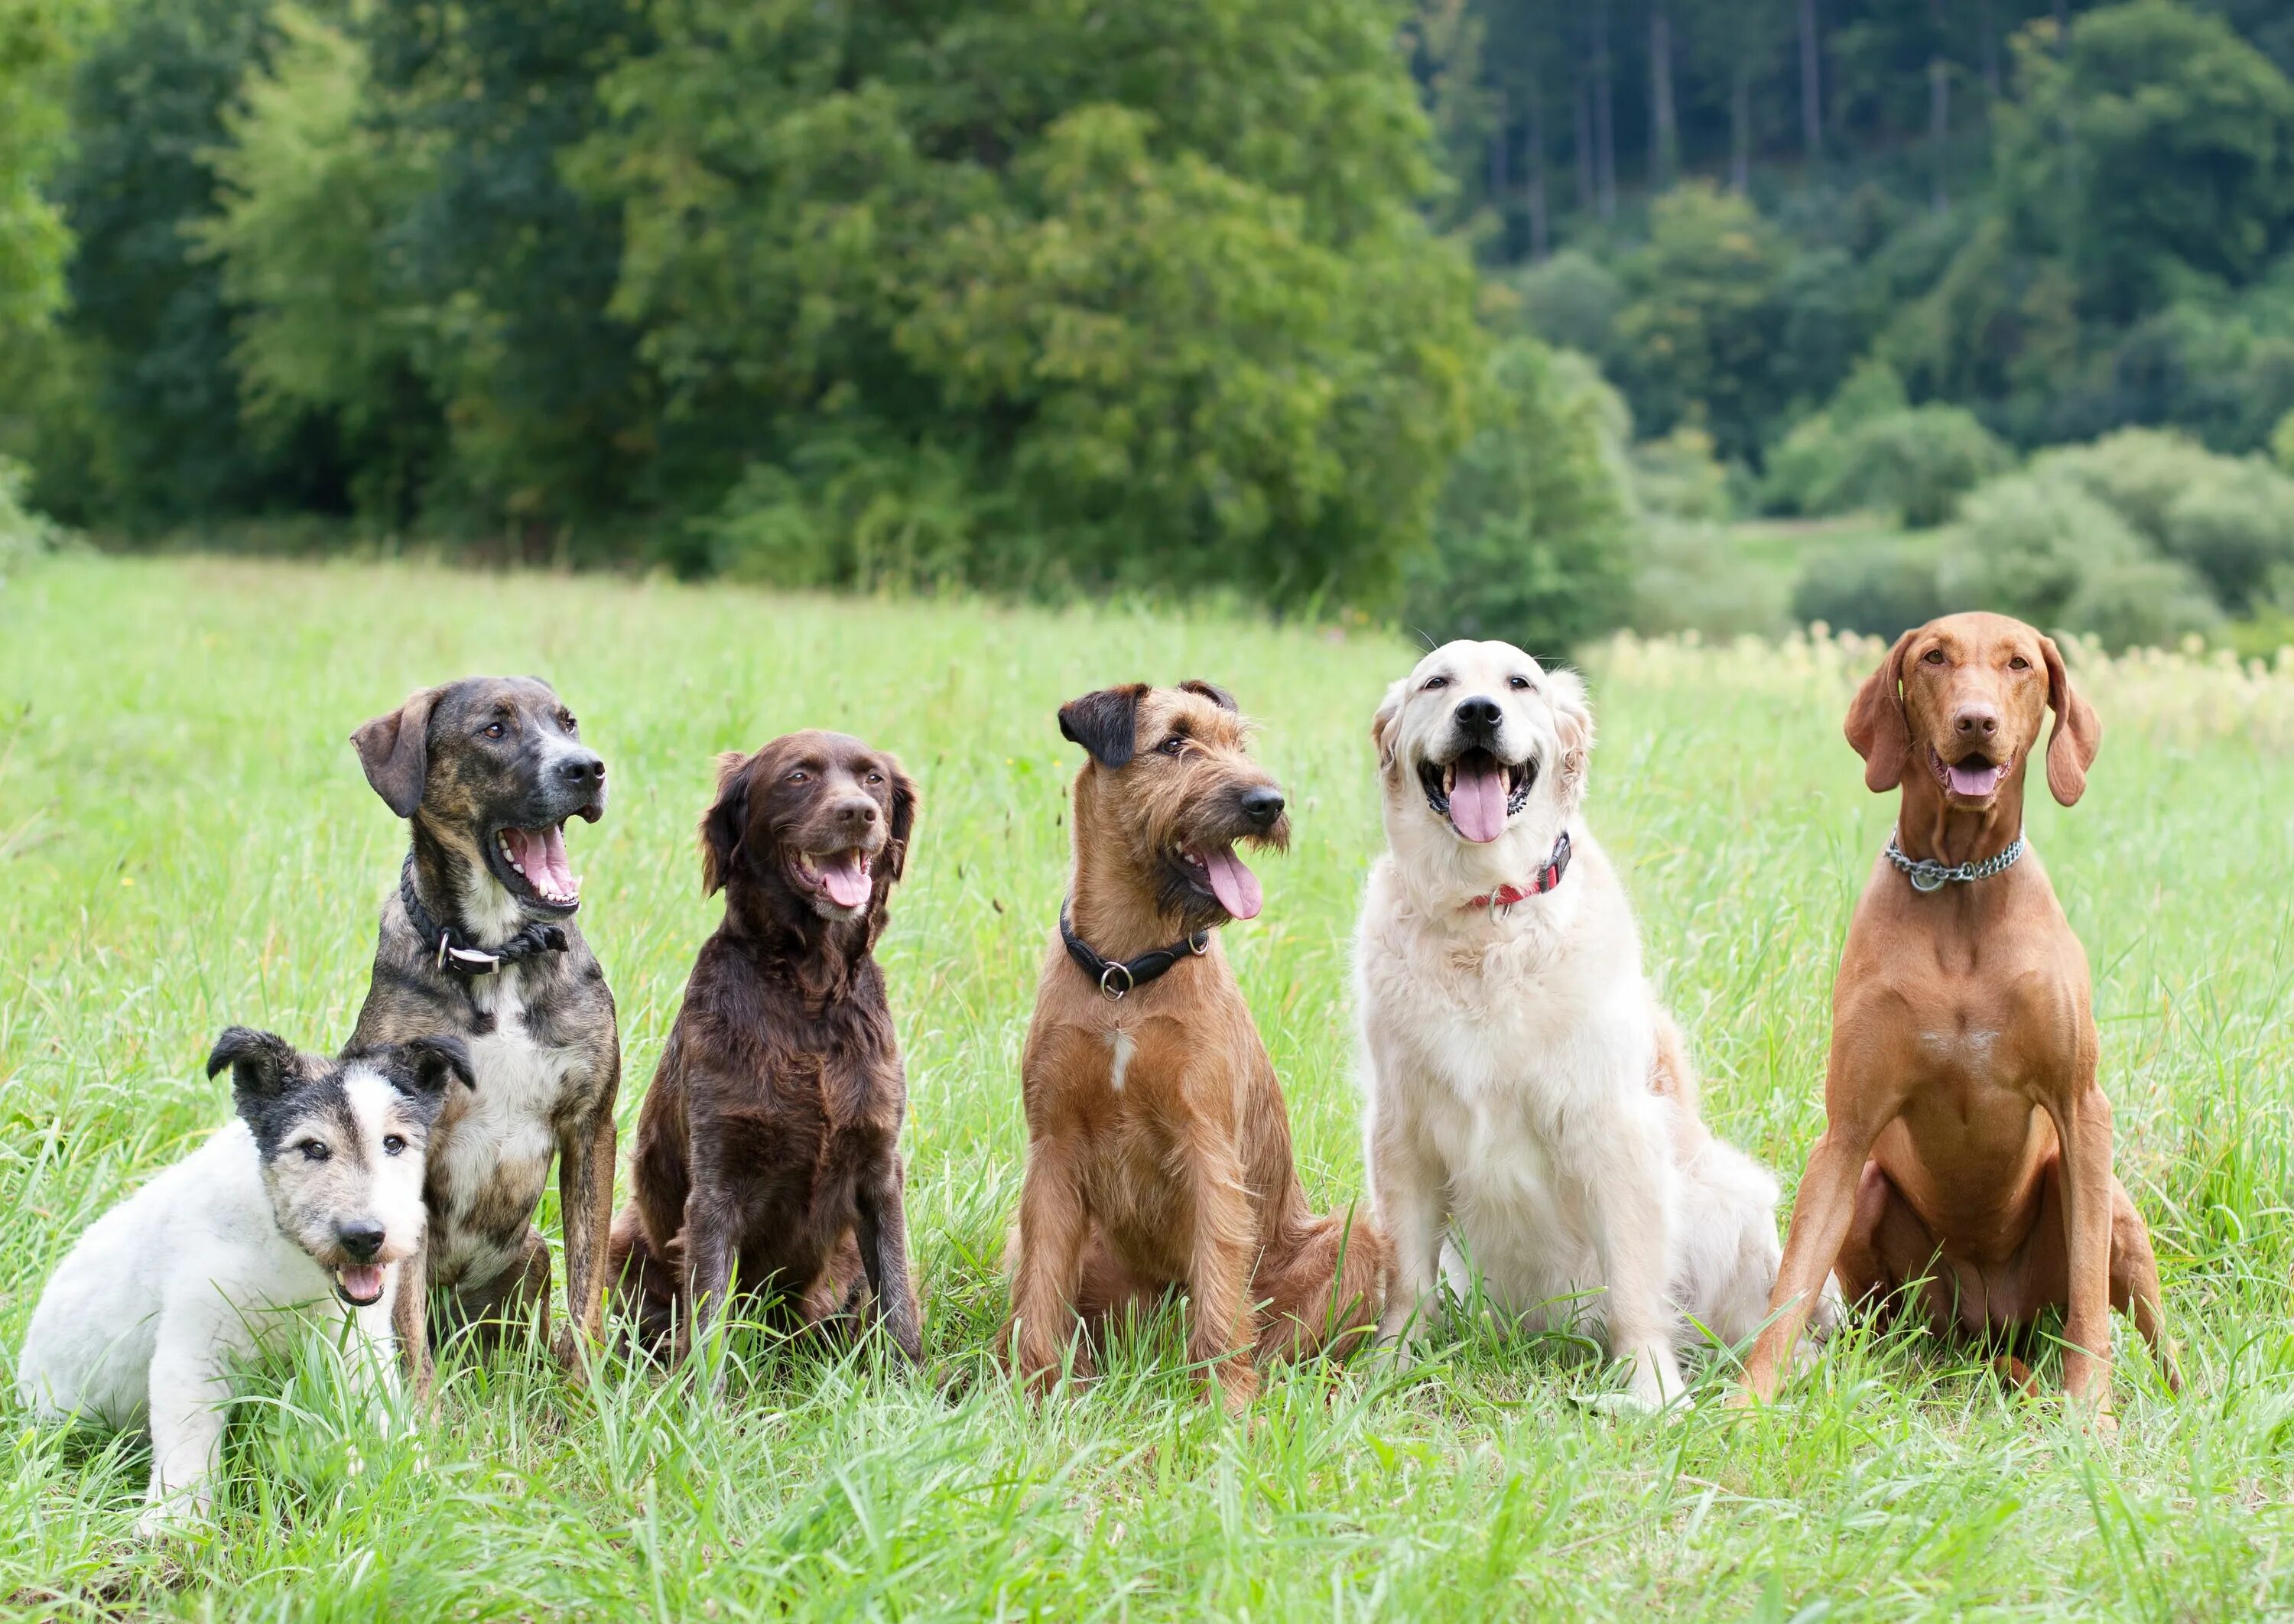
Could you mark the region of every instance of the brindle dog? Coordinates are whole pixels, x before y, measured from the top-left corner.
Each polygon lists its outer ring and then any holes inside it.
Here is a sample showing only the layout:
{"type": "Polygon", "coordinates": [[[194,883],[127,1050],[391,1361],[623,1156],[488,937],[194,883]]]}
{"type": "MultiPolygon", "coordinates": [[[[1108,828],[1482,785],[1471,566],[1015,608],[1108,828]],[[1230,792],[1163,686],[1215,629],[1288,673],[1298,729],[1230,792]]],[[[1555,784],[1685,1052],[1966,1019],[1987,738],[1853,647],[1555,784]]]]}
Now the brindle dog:
{"type": "MultiPolygon", "coordinates": [[[[547,1336],[550,1287],[549,1246],[532,1222],[554,1157],[558,1162],[572,1328],[594,1344],[600,1333],[615,1141],[613,1113],[621,1068],[614,1002],[601,970],[574,922],[580,885],[567,866],[562,828],[574,816],[595,823],[605,810],[605,763],[580,742],[575,720],[549,686],[533,678],[475,678],[421,691],[352,735],[368,780],[395,814],[411,820],[411,845],[398,886],[384,907],[372,981],[350,1044],[354,1050],[446,1033],[467,1043],[475,1084],[453,1092],[431,1138],[426,1186],[429,1230],[416,1277],[439,1295],[437,1330],[537,1314],[547,1336]]],[[[419,1310],[407,1309],[397,1329],[418,1384],[427,1381],[428,1343],[419,1310]]],[[[560,1359],[575,1363],[570,1331],[549,1340],[560,1359]]],[[[420,1303],[424,1292],[401,1290],[400,1304],[420,1303]]]]}
{"type": "Polygon", "coordinates": [[[643,1341],[658,1341],[674,1320],[680,1357],[699,1344],[736,1287],[791,1329],[857,1309],[863,1276],[876,1317],[911,1364],[922,1360],[918,1313],[907,1254],[902,1162],[897,1146],[905,1108],[905,1076],[881,973],[871,954],[906,860],[917,806],[915,788],[892,757],[844,735],[807,730],[721,759],[718,796],[700,824],[704,894],[726,891],[724,921],[702,947],[639,1119],[630,1199],[614,1224],[612,1271],[643,1341]]]}
{"type": "Polygon", "coordinates": [[[1260,912],[1260,885],[1233,851],[1237,843],[1280,849],[1289,834],[1281,789],[1246,753],[1247,727],[1232,698],[1208,683],[1187,682],[1175,692],[1135,685],[1086,695],[1061,710],[1062,734],[1090,753],[1074,784],[1073,865],[1068,915],[1049,939],[1021,1069],[1029,1144],[1018,1221],[1011,1242],[1013,1310],[1005,1341],[1015,1373],[1040,1389],[1054,1378],[1079,1312],[1088,1329],[1183,1287],[1191,1302],[1190,1358],[1212,1372],[1230,1411],[1255,1396],[1257,1360],[1348,1347],[1375,1327],[1391,1255],[1386,1239],[1366,1216],[1313,1214],[1297,1181],[1281,1090],[1213,928],[1260,912]]]}

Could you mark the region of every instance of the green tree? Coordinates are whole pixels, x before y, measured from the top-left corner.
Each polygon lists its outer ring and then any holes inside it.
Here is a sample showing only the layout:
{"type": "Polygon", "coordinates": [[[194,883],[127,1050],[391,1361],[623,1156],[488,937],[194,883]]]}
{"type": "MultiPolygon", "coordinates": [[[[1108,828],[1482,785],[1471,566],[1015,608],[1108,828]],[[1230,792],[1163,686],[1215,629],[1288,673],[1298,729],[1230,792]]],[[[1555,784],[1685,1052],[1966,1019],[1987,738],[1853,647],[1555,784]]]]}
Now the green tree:
{"type": "Polygon", "coordinates": [[[61,147],[67,126],[64,108],[65,70],[80,9],[65,0],[0,0],[0,337],[46,318],[62,298],[61,268],[68,240],[61,213],[45,190],[46,180],[61,147]]]}

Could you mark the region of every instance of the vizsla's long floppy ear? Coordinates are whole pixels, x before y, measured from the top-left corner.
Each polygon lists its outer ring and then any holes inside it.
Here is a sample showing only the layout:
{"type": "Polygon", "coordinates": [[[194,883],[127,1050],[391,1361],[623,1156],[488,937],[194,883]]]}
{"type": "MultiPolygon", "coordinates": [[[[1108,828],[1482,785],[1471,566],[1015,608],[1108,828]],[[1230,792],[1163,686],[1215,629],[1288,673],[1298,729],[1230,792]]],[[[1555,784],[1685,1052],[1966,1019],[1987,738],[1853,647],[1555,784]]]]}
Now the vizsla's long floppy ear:
{"type": "Polygon", "coordinates": [[[1916,628],[1900,635],[1875,671],[1860,685],[1849,708],[1844,730],[1847,740],[1865,761],[1867,790],[1883,793],[1899,786],[1910,755],[1909,729],[1899,692],[1903,678],[1903,660],[1910,642],[1920,629],[1916,628]]]}
{"type": "Polygon", "coordinates": [[[903,877],[905,864],[919,805],[917,787],[895,758],[885,758],[885,766],[891,786],[891,808],[885,856],[886,869],[891,880],[896,881],[903,877]]]}
{"type": "Polygon", "coordinates": [[[719,755],[718,794],[699,824],[704,897],[715,894],[728,881],[745,832],[750,775],[747,769],[755,758],[735,750],[719,755]]]}
{"type": "Polygon", "coordinates": [[[1582,796],[1590,754],[1595,740],[1594,722],[1583,681],[1576,672],[1564,669],[1545,670],[1546,698],[1556,718],[1562,756],[1560,766],[1562,794],[1573,800],[1582,796]]]}
{"type": "Polygon", "coordinates": [[[433,705],[443,688],[433,687],[412,694],[397,710],[372,719],[357,728],[350,736],[370,784],[399,818],[411,818],[419,804],[427,775],[427,733],[433,705]]]}
{"type": "Polygon", "coordinates": [[[1057,714],[1062,736],[1084,747],[1099,765],[1115,770],[1128,765],[1135,751],[1137,708],[1151,688],[1143,683],[1103,689],[1070,701],[1057,714]]]}
{"type": "Polygon", "coordinates": [[[1379,756],[1381,773],[1393,767],[1397,748],[1400,717],[1410,691],[1410,678],[1405,677],[1392,682],[1373,718],[1371,736],[1379,756]]]}
{"type": "Polygon", "coordinates": [[[2069,808],[2080,799],[2086,785],[2087,773],[2098,753],[2102,734],[2098,715],[2072,684],[2057,646],[2050,637],[2040,638],[2049,684],[2048,703],[2057,716],[2046,751],[2046,778],[2051,792],[2059,803],[2069,808]]]}

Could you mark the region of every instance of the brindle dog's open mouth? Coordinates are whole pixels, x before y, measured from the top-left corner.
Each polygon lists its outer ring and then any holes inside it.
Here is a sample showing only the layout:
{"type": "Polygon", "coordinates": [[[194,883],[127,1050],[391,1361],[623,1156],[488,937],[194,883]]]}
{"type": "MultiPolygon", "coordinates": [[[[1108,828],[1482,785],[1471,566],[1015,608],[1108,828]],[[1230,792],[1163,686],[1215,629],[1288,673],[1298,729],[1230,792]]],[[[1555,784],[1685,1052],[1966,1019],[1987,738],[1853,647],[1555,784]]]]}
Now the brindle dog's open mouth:
{"type": "Polygon", "coordinates": [[[384,1268],[378,1264],[346,1264],[335,1270],[337,1293],[344,1302],[355,1307],[370,1306],[381,1299],[385,1287],[384,1268]]]}
{"type": "Polygon", "coordinates": [[[824,854],[792,853],[786,865],[792,883],[802,893],[825,897],[834,907],[850,914],[861,908],[868,902],[873,884],[873,855],[858,846],[824,854]]]}
{"type": "Polygon", "coordinates": [[[1262,888],[1256,875],[1236,855],[1232,843],[1179,851],[1176,855],[1180,871],[1192,888],[1214,898],[1230,917],[1241,922],[1256,918],[1263,905],[1262,888]]]}
{"type": "Polygon", "coordinates": [[[1487,843],[1500,838],[1508,819],[1525,808],[1538,772],[1534,758],[1514,763],[1501,762],[1492,751],[1476,746],[1447,763],[1421,760],[1418,771],[1428,807],[1448,821],[1461,838],[1475,843],[1487,843]]]}
{"type": "Polygon", "coordinates": [[[2012,765],[2012,758],[1995,764],[1981,749],[1948,764],[1932,747],[1928,750],[1931,769],[1941,786],[1951,795],[1971,800],[1986,800],[1995,793],[2012,765]]]}
{"type": "Polygon", "coordinates": [[[505,826],[494,831],[486,844],[488,859],[496,877],[511,894],[555,912],[570,913],[578,907],[581,879],[569,869],[564,835],[564,819],[556,824],[531,829],[505,826]]]}

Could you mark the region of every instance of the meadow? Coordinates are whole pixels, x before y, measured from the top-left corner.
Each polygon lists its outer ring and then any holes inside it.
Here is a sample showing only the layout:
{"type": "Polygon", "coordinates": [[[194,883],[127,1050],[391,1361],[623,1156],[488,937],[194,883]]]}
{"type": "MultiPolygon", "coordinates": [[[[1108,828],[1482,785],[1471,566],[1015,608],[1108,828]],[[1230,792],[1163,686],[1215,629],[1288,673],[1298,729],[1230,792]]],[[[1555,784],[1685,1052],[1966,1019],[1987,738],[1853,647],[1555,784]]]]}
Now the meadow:
{"type": "MultiPolygon", "coordinates": [[[[747,1341],[725,1404],[612,1359],[585,1388],[531,1357],[447,1355],[436,1420],[419,1438],[373,1438],[323,1350],[253,1379],[233,1429],[215,1529],[158,1548],[126,1539],[149,1463],[142,1441],[44,1429],[0,1397],[0,1617],[1322,1619],[1550,1616],[2245,1618],[2294,1610],[2294,669],[2160,656],[2078,662],[2107,735],[2084,803],[2033,802],[2030,832],[2092,957],[2120,1173],[2153,1226],[2189,1387],[2171,1397],[2122,1322],[2116,1432],[2089,1432],[2049,1396],[2014,1393],[1965,1349],[1859,1321],[1770,1409],[1725,1411],[1725,1367],[1707,1365],[1694,1412],[1671,1420],[1615,1418],[1583,1402],[1612,1384],[1582,1344],[1460,1325],[1424,1366],[1278,1374],[1242,1423],[1200,1404],[1166,1337],[1126,1348],[1090,1393],[1031,1407],[986,1355],[1005,1304],[998,1263],[1024,1149],[1015,1061],[1067,858],[1059,702],[1112,680],[1212,677],[1240,694],[1297,812],[1293,851],[1261,864],[1265,914],[1225,938],[1287,1090],[1305,1179],[1319,1205],[1363,1192],[1346,955],[1354,913],[1379,834],[1368,716],[1412,652],[1391,636],[1278,627],[1242,616],[796,597],[599,578],[457,573],[420,566],[70,556],[45,560],[0,586],[0,1344],[14,1347],[47,1271],[99,1211],[225,1118],[228,1090],[199,1071],[217,1029],[245,1021],[319,1048],[348,1034],[404,836],[362,779],[346,735],[419,685],[475,670],[533,671],[554,680],[612,767],[606,821],[569,832],[589,933],[620,1000],[627,1129],[717,904],[701,898],[693,834],[719,752],[810,723],[852,730],[901,755],[923,788],[918,843],[883,948],[911,1077],[909,1222],[928,1309],[929,1376],[747,1341]]],[[[1890,822],[1838,729],[1869,646],[1798,638],[1777,644],[1613,643],[1587,659],[1600,727],[1590,816],[1628,875],[1655,973],[1692,1036],[1713,1123],[1794,1180],[1818,1128],[1831,975],[1848,912],[1890,822]]]]}

